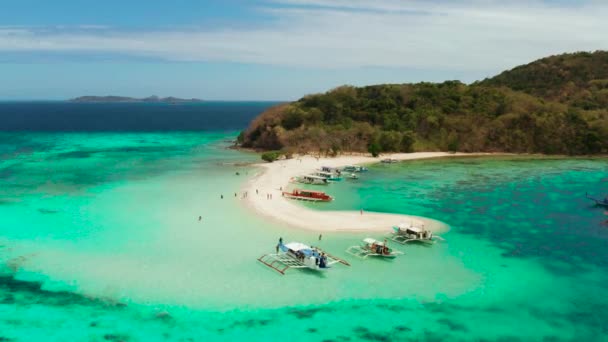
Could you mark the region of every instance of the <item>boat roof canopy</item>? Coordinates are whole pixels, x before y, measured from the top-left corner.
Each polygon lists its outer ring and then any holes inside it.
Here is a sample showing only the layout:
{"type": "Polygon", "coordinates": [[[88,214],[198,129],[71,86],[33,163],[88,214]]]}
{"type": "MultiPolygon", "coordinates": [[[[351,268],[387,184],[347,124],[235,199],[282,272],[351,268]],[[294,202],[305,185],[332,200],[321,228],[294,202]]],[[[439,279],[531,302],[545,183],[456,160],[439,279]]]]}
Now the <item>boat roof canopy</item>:
{"type": "Polygon", "coordinates": [[[311,250],[311,247],[302,243],[298,242],[292,242],[285,244],[286,247],[294,251],[311,250]]]}
{"type": "Polygon", "coordinates": [[[363,239],[363,241],[368,244],[371,244],[384,245],[384,242],[381,242],[372,238],[367,238],[363,239]]]}
{"type": "Polygon", "coordinates": [[[418,227],[411,224],[409,226],[404,223],[400,223],[397,227],[398,229],[403,230],[409,230],[417,233],[421,233],[425,231],[426,230],[422,227],[418,227]]]}

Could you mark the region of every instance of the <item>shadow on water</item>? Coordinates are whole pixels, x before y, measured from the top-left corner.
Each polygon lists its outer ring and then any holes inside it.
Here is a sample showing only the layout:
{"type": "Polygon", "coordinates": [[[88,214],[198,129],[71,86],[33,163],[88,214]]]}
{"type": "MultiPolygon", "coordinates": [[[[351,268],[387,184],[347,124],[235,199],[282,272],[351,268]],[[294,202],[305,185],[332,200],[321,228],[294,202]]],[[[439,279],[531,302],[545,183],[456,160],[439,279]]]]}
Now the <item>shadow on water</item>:
{"type": "Polygon", "coordinates": [[[51,291],[43,289],[43,284],[39,282],[27,281],[22,281],[8,275],[2,275],[0,278],[0,304],[26,305],[37,304],[63,307],[72,305],[87,306],[102,306],[105,308],[114,308],[119,309],[127,305],[108,299],[99,299],[91,298],[71,292],[63,291],[51,291]]]}

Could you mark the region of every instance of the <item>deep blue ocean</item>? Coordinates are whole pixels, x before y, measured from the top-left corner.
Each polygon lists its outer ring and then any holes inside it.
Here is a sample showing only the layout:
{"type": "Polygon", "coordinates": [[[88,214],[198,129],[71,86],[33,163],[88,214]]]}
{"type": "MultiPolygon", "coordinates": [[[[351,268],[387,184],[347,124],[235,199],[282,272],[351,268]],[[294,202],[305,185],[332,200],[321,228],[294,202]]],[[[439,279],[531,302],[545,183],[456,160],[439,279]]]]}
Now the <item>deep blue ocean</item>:
{"type": "Polygon", "coordinates": [[[96,132],[103,131],[128,131],[132,132],[153,131],[218,131],[241,130],[246,127],[252,119],[277,102],[208,102],[179,104],[157,103],[76,103],[55,101],[57,102],[0,102],[0,131],[82,131],[96,132]]]}

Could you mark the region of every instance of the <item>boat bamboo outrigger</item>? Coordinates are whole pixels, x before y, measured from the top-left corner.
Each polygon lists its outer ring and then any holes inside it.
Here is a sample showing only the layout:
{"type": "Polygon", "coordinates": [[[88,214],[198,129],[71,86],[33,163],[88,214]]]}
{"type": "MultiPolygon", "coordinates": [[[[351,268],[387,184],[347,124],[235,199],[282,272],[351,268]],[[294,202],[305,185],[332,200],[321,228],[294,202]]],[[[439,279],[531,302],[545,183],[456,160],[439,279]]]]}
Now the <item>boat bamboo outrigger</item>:
{"type": "Polygon", "coordinates": [[[399,255],[403,255],[403,253],[399,251],[395,251],[388,247],[386,239],[382,242],[379,241],[372,238],[363,238],[363,244],[349,247],[346,251],[347,253],[360,258],[364,259],[371,256],[371,257],[394,258],[399,255]]]}
{"type": "Polygon", "coordinates": [[[432,232],[424,228],[424,225],[419,226],[415,226],[411,223],[408,227],[404,222],[396,226],[393,226],[393,235],[391,240],[401,244],[405,244],[411,242],[419,242],[423,243],[430,244],[434,243],[436,239],[443,239],[438,236],[434,236],[432,232]]]}
{"type": "Polygon", "coordinates": [[[608,208],[608,196],[606,197],[602,200],[594,198],[586,194],[586,197],[591,200],[595,202],[596,206],[600,206],[606,208],[608,208]]]}
{"type": "Polygon", "coordinates": [[[329,202],[333,200],[333,197],[330,196],[323,192],[298,189],[295,189],[290,192],[282,192],[283,196],[291,199],[307,201],[316,202],[329,202]]]}
{"type": "Polygon", "coordinates": [[[278,248],[278,252],[273,254],[266,254],[257,259],[263,264],[284,275],[286,270],[290,268],[307,268],[316,271],[326,271],[334,264],[339,263],[350,266],[348,262],[340,258],[333,256],[317,247],[311,247],[299,242],[291,242],[286,244],[279,243],[278,248]]]}

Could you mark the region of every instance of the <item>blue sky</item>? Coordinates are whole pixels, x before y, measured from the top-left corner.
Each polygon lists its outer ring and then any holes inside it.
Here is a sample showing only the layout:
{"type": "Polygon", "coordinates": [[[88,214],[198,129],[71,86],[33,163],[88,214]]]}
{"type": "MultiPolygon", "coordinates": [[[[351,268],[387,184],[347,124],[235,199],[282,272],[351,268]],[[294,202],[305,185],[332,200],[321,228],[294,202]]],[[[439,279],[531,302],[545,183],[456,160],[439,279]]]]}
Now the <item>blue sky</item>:
{"type": "Polygon", "coordinates": [[[490,76],[500,71],[548,55],[565,52],[608,49],[608,2],[592,0],[569,1],[421,0],[266,0],[260,1],[226,0],[121,1],[113,0],[3,0],[0,8],[0,99],[61,99],[88,94],[111,94],[133,96],[168,95],[216,100],[289,100],[345,84],[359,85],[459,79],[468,82],[490,76]]]}

